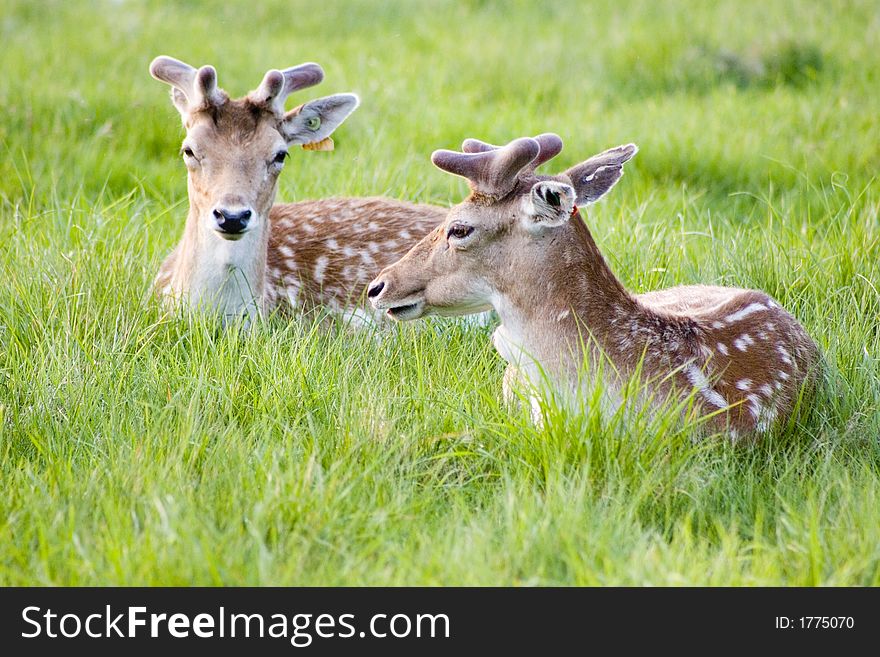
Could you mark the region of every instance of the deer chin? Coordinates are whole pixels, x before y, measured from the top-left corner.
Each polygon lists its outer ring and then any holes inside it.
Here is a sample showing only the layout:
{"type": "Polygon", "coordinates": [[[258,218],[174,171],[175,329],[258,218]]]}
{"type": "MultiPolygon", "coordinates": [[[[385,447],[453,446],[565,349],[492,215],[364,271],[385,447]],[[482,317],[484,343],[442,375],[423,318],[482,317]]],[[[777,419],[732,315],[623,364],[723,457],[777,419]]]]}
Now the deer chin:
{"type": "Polygon", "coordinates": [[[388,316],[398,321],[408,321],[417,319],[421,317],[425,314],[425,302],[422,300],[416,300],[415,302],[388,307],[386,311],[388,316]]]}
{"type": "Polygon", "coordinates": [[[409,321],[428,316],[455,317],[471,315],[493,310],[490,304],[476,302],[453,306],[435,306],[430,304],[424,299],[407,299],[410,303],[400,304],[387,308],[386,313],[395,320],[402,321],[409,321]]]}
{"type": "Polygon", "coordinates": [[[219,228],[214,228],[214,232],[222,239],[226,241],[232,242],[236,242],[242,239],[250,233],[252,229],[246,229],[240,232],[236,233],[232,233],[218,229],[219,228]]]}

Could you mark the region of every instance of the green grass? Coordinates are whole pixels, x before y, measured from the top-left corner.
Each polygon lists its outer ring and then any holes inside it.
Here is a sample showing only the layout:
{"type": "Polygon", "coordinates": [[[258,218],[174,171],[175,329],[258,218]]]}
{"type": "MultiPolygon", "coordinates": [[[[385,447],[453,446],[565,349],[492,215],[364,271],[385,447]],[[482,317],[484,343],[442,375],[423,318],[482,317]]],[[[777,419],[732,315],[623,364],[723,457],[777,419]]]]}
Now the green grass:
{"type": "Polygon", "coordinates": [[[880,185],[879,12],[874,2],[581,3],[253,2],[242,3],[0,2],[0,484],[0,584],[558,584],[879,585],[880,581],[880,185]],[[396,327],[379,336],[275,319],[246,334],[221,331],[207,318],[165,316],[147,293],[152,276],[183,230],[186,173],[176,154],[182,132],[164,86],[149,78],[146,65],[160,52],[218,68],[220,84],[236,95],[255,87],[267,69],[313,60],[326,67],[326,83],[300,97],[354,90],[364,104],[337,134],[335,153],[298,153],[282,176],[279,200],[373,194],[446,204],[462,198],[464,185],[430,166],[429,152],[475,136],[495,143],[552,129],[567,142],[553,166],[559,170],[606,147],[634,140],[642,150],[610,197],[587,213],[596,238],[625,284],[637,291],[697,281],[763,288],[800,318],[825,353],[830,381],[799,424],[756,445],[735,447],[717,440],[699,442],[668,413],[625,425],[588,409],[568,416],[549,404],[543,430],[500,404],[502,362],[489,345],[489,330],[448,322],[396,327]]]}

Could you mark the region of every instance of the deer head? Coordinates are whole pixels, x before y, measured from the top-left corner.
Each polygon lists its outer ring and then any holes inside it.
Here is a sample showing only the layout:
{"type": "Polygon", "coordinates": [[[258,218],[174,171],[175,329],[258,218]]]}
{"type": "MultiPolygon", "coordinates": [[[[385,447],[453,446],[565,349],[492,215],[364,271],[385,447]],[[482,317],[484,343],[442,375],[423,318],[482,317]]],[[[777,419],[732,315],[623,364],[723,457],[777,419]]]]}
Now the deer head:
{"type": "Polygon", "coordinates": [[[284,70],[269,70],[258,88],[243,98],[235,100],[217,86],[216,70],[209,65],[197,69],[173,58],[162,56],[152,62],[150,72],[153,77],[170,85],[172,102],[181,115],[187,133],[180,151],[188,170],[188,189],[190,204],[189,230],[199,242],[214,240],[238,241],[249,235],[264,234],[277,186],[277,178],[283,167],[290,147],[299,145],[305,148],[330,149],[329,136],[359,104],[354,94],[338,94],[310,101],[284,113],[285,100],[291,93],[321,83],[324,73],[318,64],[307,63],[284,70]]]}
{"type": "Polygon", "coordinates": [[[401,260],[382,271],[369,287],[368,295],[374,306],[397,320],[412,320],[427,314],[448,315],[470,314],[493,307],[500,312],[502,300],[520,285],[538,294],[547,289],[553,277],[552,246],[567,238],[568,225],[578,206],[595,202],[608,192],[621,177],[624,163],[635,155],[637,148],[631,144],[607,150],[556,176],[536,175],[535,168],[561,152],[563,141],[555,134],[544,134],[533,138],[520,138],[500,148],[471,138],[463,143],[461,152],[442,150],[433,152],[432,161],[440,169],[467,178],[471,189],[470,197],[450,210],[445,221],[421,241],[401,260]]]}

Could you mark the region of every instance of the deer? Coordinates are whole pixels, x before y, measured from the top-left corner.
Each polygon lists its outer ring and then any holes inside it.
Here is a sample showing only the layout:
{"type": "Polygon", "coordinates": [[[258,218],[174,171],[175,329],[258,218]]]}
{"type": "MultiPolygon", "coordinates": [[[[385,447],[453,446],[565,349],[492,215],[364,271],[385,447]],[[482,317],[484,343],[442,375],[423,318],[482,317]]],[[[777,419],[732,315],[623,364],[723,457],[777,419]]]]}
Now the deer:
{"type": "Polygon", "coordinates": [[[468,180],[470,196],[449,210],[444,220],[397,262],[384,269],[367,289],[373,307],[402,322],[430,315],[459,315],[494,308],[501,322],[492,337],[495,349],[507,363],[503,381],[504,401],[515,402],[526,392],[536,421],[536,396],[549,385],[576,399],[583,386],[583,367],[603,380],[602,406],[619,409],[621,392],[627,381],[640,380],[650,392],[645,402],[655,408],[671,399],[683,413],[699,414],[698,430],[730,435],[731,440],[760,436],[790,419],[815,383],[819,349],[800,323],[764,291],[706,285],[688,285],[640,294],[630,293],[610,269],[579,210],[603,198],[622,177],[624,164],[638,152],[633,143],[606,150],[557,175],[537,175],[534,170],[563,150],[560,136],[549,133],[533,138],[519,138],[502,147],[468,138],[460,151],[438,150],[430,158],[437,168],[468,180]]]}
{"type": "Polygon", "coordinates": [[[187,169],[189,210],[181,239],[160,267],[153,289],[168,307],[205,308],[220,315],[224,325],[242,318],[245,326],[276,311],[287,314],[325,308],[360,325],[374,322],[375,316],[363,302],[365,285],[384,267],[404,255],[408,248],[442,220],[445,210],[428,204],[413,204],[382,197],[332,198],[274,205],[278,180],[292,147],[322,151],[333,150],[332,134],[360,104],[356,94],[338,94],[311,100],[285,112],[285,101],[292,93],[319,84],[325,75],[319,64],[306,63],[283,70],[269,69],[257,89],[235,100],[217,85],[217,73],[213,66],[194,67],[171,57],[159,56],[150,64],[150,75],[171,86],[171,102],[180,114],[186,134],[179,152],[187,169]]]}

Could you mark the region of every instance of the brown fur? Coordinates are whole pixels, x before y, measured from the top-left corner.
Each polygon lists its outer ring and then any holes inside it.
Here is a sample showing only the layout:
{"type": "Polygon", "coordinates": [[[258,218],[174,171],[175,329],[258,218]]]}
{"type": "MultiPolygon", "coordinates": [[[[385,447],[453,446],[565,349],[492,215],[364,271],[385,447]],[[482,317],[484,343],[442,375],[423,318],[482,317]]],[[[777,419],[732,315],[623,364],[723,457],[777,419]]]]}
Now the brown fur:
{"type": "MultiPolygon", "coordinates": [[[[276,205],[271,208],[269,237],[265,248],[265,266],[257,288],[262,294],[262,310],[268,314],[278,310],[285,314],[312,310],[321,306],[338,311],[362,305],[365,286],[379,271],[402,257],[410,247],[443,220],[446,210],[436,206],[408,203],[380,197],[362,198],[335,198],[276,205]],[[328,259],[320,280],[315,276],[319,258],[328,259]]],[[[156,291],[168,290],[175,272],[186,266],[179,245],[163,263],[154,284],[156,291]]]]}
{"type": "Polygon", "coordinates": [[[279,307],[284,312],[323,306],[336,310],[363,304],[365,287],[381,269],[402,257],[414,243],[430,232],[445,216],[445,210],[436,206],[407,203],[379,197],[363,198],[335,198],[291,204],[276,205],[272,210],[268,257],[267,305],[269,310],[279,307]],[[286,255],[284,247],[291,249],[293,255],[286,255]],[[321,269],[320,281],[315,273],[321,269]],[[323,258],[327,263],[320,267],[323,258]]]}
{"type": "Polygon", "coordinates": [[[709,425],[718,430],[730,428],[739,433],[749,433],[790,417],[804,385],[811,389],[818,362],[818,349],[799,323],[763,291],[705,286],[684,286],[638,295],[629,294],[610,270],[584,222],[575,217],[566,228],[567,240],[548,253],[548,260],[560,265],[543,274],[557,281],[550,306],[535,295],[525,295],[515,303],[529,309],[530,322],[541,323],[541,318],[558,317],[565,305],[573,311],[544,336],[558,334],[551,341],[538,336],[542,352],[559,351],[558,332],[563,333],[568,353],[590,333],[597,350],[610,360],[622,380],[630,378],[640,368],[645,379],[652,382],[658,402],[670,394],[690,395],[696,386],[688,375],[695,366],[706,379],[707,389],[698,389],[693,398],[699,415],[716,413],[709,425]],[[724,405],[711,402],[715,392],[725,401],[724,405]]]}
{"type": "Polygon", "coordinates": [[[357,98],[347,93],[314,100],[285,113],[283,107],[287,92],[319,82],[324,74],[315,63],[267,73],[259,88],[244,98],[234,100],[216,86],[216,74],[212,67],[195,68],[163,56],[152,63],[151,74],[173,87],[172,100],[180,112],[187,132],[182,149],[188,169],[189,212],[181,241],[160,267],[154,288],[167,301],[214,309],[225,319],[252,318],[263,312],[301,310],[323,305],[342,312],[360,304],[364,285],[380,270],[403,255],[413,243],[425,235],[445,214],[440,208],[377,198],[329,199],[273,206],[282,163],[275,158],[298,145],[320,144],[323,149],[333,142],[328,137],[356,106],[357,98]],[[219,209],[233,213],[248,210],[251,216],[243,231],[230,233],[219,228],[219,209]]]}
{"type": "MultiPolygon", "coordinates": [[[[692,397],[698,415],[711,415],[707,425],[735,436],[763,431],[790,418],[800,394],[812,389],[819,359],[818,349],[801,325],[763,291],[705,286],[686,286],[632,296],[610,270],[584,221],[572,210],[575,202],[592,202],[608,191],[620,177],[623,163],[637,151],[634,146],[613,148],[557,176],[534,176],[528,165],[501,189],[513,190],[497,200],[479,190],[449,212],[445,221],[371,284],[370,295],[375,306],[400,319],[411,320],[427,314],[462,314],[492,304],[503,322],[495,334],[495,346],[510,364],[504,386],[526,384],[527,389],[539,387],[534,373],[539,369],[574,393],[584,355],[593,367],[603,357],[612,365],[607,381],[613,391],[639,372],[654,402],[692,397]],[[474,228],[465,238],[455,238],[453,233],[462,225],[474,228]]],[[[463,167],[451,152],[445,151],[440,163],[449,171],[463,167]]],[[[504,148],[516,148],[521,139],[504,148]]]]}

